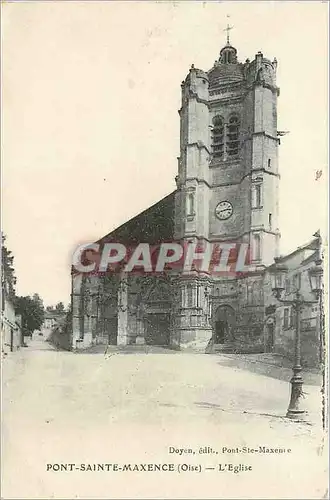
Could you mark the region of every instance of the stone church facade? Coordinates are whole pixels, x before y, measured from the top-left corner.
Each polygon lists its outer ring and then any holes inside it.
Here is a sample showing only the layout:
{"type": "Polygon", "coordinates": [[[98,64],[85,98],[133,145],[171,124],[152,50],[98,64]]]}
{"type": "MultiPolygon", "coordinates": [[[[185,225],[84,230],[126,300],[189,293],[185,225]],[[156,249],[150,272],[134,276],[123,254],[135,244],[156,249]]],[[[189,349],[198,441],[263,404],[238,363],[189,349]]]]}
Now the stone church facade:
{"type": "Polygon", "coordinates": [[[181,85],[182,97],[180,116],[180,152],[175,191],[156,204],[99,240],[100,245],[110,240],[133,246],[144,241],[154,246],[164,241],[197,242],[233,242],[248,243],[255,271],[249,275],[217,276],[196,270],[188,275],[180,272],[162,276],[136,276],[123,273],[114,275],[86,275],[72,274],[72,348],[84,348],[96,343],[121,345],[142,344],[167,346],[178,349],[193,348],[200,350],[214,349],[241,352],[263,352],[266,342],[266,300],[263,294],[267,268],[278,254],[280,235],[278,225],[278,195],[279,183],[278,162],[277,101],[279,90],[276,84],[276,60],[271,61],[258,52],[252,61],[238,62],[236,49],[228,42],[220,51],[220,57],[208,72],[192,66],[181,85]]]}

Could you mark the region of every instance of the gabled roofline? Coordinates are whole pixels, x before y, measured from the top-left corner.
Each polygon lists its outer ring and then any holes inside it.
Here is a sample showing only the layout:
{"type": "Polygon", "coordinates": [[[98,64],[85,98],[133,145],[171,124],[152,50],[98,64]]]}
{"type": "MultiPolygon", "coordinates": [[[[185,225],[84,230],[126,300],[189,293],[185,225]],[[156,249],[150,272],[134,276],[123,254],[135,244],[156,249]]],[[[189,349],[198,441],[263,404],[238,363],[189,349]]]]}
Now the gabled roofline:
{"type": "Polygon", "coordinates": [[[317,261],[318,259],[318,250],[315,250],[314,252],[301,262],[301,264],[302,266],[314,261],[317,261]]]}
{"type": "Polygon", "coordinates": [[[277,259],[278,262],[282,262],[302,251],[307,250],[316,250],[318,249],[319,241],[319,237],[315,237],[307,243],[303,245],[298,247],[294,250],[288,254],[279,256],[277,259]]]}
{"type": "Polygon", "coordinates": [[[133,217],[114,229],[109,233],[105,235],[99,239],[94,242],[97,243],[101,243],[104,239],[109,237],[110,236],[115,232],[119,230],[125,226],[129,223],[133,222],[136,219],[142,215],[147,213],[150,210],[155,207],[159,204],[175,194],[178,190],[176,189],[158,201],[141,212],[140,212],[134,216],[133,217]]]}

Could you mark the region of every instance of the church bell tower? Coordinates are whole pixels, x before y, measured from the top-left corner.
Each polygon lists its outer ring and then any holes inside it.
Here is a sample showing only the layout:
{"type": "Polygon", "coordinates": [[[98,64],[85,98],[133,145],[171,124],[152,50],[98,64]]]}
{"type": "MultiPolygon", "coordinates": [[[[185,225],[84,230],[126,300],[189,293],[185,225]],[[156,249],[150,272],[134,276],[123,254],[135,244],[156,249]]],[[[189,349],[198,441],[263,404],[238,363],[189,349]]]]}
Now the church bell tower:
{"type": "MultiPolygon", "coordinates": [[[[279,89],[276,84],[277,61],[265,58],[261,52],[257,53],[252,61],[248,59],[243,63],[238,60],[237,50],[230,43],[228,26],[227,43],[220,51],[219,57],[209,71],[198,70],[193,64],[181,85],[182,97],[180,116],[180,154],[178,161],[177,189],[175,203],[175,238],[184,241],[205,240],[211,242],[243,242],[249,244],[253,263],[260,272],[273,262],[278,253],[280,235],[278,225],[278,148],[280,140],[277,136],[277,100],[279,89]]],[[[192,327],[190,318],[197,314],[202,304],[196,298],[206,295],[210,298],[214,292],[216,278],[196,276],[190,284],[183,286],[180,319],[185,318],[179,327],[184,330],[192,327]],[[188,285],[195,290],[192,301],[187,299],[187,289],[188,285]]],[[[228,289],[234,290],[237,297],[238,279],[223,283],[223,295],[228,295],[228,289]]],[[[205,331],[212,327],[212,313],[204,310],[203,315],[208,315],[206,323],[200,319],[201,330],[205,331]]],[[[240,307],[238,298],[232,305],[233,309],[240,307]]],[[[194,326],[198,338],[198,326],[194,326]]]]}

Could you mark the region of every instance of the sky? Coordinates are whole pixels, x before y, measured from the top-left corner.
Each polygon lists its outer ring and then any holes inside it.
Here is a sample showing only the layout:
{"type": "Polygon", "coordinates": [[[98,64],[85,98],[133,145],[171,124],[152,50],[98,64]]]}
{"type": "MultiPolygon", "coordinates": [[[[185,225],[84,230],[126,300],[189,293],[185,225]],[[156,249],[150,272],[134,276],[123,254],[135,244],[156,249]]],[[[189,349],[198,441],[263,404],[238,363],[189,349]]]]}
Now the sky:
{"type": "Polygon", "coordinates": [[[179,152],[179,114],[181,91],[180,85],[191,65],[206,70],[211,68],[226,40],[227,14],[234,28],[231,32],[231,43],[237,48],[239,60],[252,59],[260,49],[266,58],[279,60],[277,79],[281,92],[278,102],[278,129],[291,132],[282,138],[279,152],[281,253],[285,253],[306,242],[318,228],[327,228],[327,129],[328,125],[327,36],[328,7],[326,2],[123,2],[53,2],[2,3],[2,229],[7,236],[7,245],[14,254],[18,295],[39,293],[46,305],[70,301],[70,265],[72,252],[80,243],[94,241],[174,190],[179,152]],[[316,181],[317,170],[322,170],[322,176],[316,181]]]}

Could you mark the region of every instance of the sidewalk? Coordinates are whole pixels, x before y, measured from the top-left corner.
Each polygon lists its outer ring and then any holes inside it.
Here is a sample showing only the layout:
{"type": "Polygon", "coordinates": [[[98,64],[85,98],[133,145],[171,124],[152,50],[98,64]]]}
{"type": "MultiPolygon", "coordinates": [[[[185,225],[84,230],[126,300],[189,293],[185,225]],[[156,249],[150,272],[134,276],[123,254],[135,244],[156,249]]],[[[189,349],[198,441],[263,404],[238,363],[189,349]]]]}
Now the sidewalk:
{"type": "MultiPolygon", "coordinates": [[[[216,355],[223,359],[222,364],[226,364],[226,366],[235,366],[238,368],[246,369],[252,372],[265,375],[282,380],[290,380],[292,376],[292,372],[293,362],[281,355],[272,353],[248,354],[238,354],[220,353],[216,355]]],[[[322,375],[320,370],[316,369],[307,369],[303,368],[302,373],[303,379],[305,384],[315,386],[322,387],[322,375]]]]}
{"type": "Polygon", "coordinates": [[[107,356],[120,353],[121,354],[172,354],[180,351],[164,346],[142,345],[134,345],[136,344],[120,346],[116,345],[97,344],[95,345],[74,351],[72,351],[78,354],[103,354],[107,356]]]}
{"type": "Polygon", "coordinates": [[[35,335],[31,338],[25,337],[26,347],[21,347],[16,351],[10,352],[5,355],[2,353],[1,364],[1,372],[2,388],[13,381],[23,373],[31,357],[31,353],[37,353],[41,351],[55,351],[57,350],[41,337],[35,335]]]}

